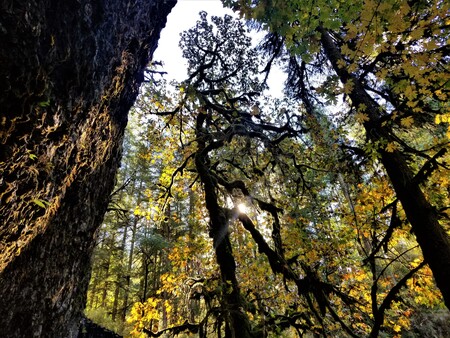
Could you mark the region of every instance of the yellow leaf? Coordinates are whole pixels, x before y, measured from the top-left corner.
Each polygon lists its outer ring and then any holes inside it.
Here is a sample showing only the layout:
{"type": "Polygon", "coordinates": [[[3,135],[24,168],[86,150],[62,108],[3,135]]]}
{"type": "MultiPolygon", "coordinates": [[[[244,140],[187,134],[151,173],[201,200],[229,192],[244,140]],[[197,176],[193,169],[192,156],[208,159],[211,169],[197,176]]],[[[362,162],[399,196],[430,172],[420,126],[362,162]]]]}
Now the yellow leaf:
{"type": "Polygon", "coordinates": [[[392,153],[393,152],[397,149],[397,147],[395,143],[393,142],[389,142],[387,145],[385,150],[388,152],[392,153]]]}
{"type": "Polygon", "coordinates": [[[408,116],[408,117],[401,119],[400,124],[404,127],[408,128],[412,126],[414,122],[414,120],[412,116],[408,116]]]}
{"type": "Polygon", "coordinates": [[[368,107],[364,104],[362,102],[358,107],[358,111],[362,111],[361,112],[366,110],[367,108],[368,107]]]}
{"type": "Polygon", "coordinates": [[[342,59],[339,59],[337,62],[337,64],[338,68],[342,69],[346,67],[347,66],[346,62],[342,59]]]}
{"type": "Polygon", "coordinates": [[[418,102],[416,101],[408,101],[407,104],[408,107],[412,108],[416,107],[418,102]]]}
{"type": "Polygon", "coordinates": [[[355,118],[359,123],[363,123],[367,121],[369,121],[369,119],[368,115],[361,112],[359,112],[355,114],[355,118]]]}
{"type": "Polygon", "coordinates": [[[358,66],[356,63],[353,63],[348,67],[348,71],[351,73],[355,72],[356,70],[357,72],[358,66]]]}
{"type": "Polygon", "coordinates": [[[411,39],[415,40],[419,39],[423,36],[424,32],[424,30],[422,29],[415,29],[411,31],[410,35],[411,39]]]}
{"type": "Polygon", "coordinates": [[[344,93],[348,95],[349,94],[351,93],[354,87],[354,84],[352,80],[349,80],[344,86],[344,93]]]}
{"type": "Polygon", "coordinates": [[[414,87],[409,85],[404,89],[404,94],[409,100],[413,100],[417,97],[417,93],[414,87]]]}

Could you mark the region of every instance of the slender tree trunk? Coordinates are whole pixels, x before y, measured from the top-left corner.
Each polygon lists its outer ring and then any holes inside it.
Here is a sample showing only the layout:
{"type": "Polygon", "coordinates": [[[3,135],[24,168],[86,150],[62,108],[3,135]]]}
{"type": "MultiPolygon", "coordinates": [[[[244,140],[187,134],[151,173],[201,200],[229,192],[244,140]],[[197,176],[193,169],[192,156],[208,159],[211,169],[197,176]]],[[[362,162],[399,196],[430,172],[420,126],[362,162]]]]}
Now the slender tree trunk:
{"type": "MultiPolygon", "coordinates": [[[[93,309],[97,307],[97,302],[98,298],[97,296],[100,291],[101,275],[102,267],[97,265],[97,266],[92,267],[91,271],[91,275],[89,291],[90,296],[87,302],[86,308],[91,309],[93,309]]],[[[103,246],[106,238],[106,236],[104,232],[102,233],[102,237],[98,242],[98,243],[102,243],[103,246]]]]}
{"type": "MultiPolygon", "coordinates": [[[[450,310],[450,239],[444,228],[440,225],[438,214],[426,197],[420,186],[420,181],[416,179],[403,154],[397,150],[390,152],[380,149],[381,161],[390,179],[398,198],[401,203],[425,258],[433,273],[437,285],[443,296],[446,305],[450,310]]],[[[357,107],[364,104],[369,120],[364,125],[368,137],[375,142],[380,140],[391,141],[391,137],[388,129],[380,125],[379,120],[382,109],[370,96],[364,89],[358,79],[345,69],[338,66],[338,61],[342,59],[339,49],[327,31],[322,29],[322,36],[321,40],[326,54],[336,72],[344,84],[349,81],[353,82],[354,87],[349,95],[353,103],[357,107]]]]}
{"type": "Polygon", "coordinates": [[[162,295],[161,314],[160,321],[159,325],[158,330],[163,330],[167,328],[168,326],[168,319],[167,312],[166,308],[165,303],[167,299],[167,293],[165,292],[164,291],[162,295]]]}
{"type": "MultiPolygon", "coordinates": [[[[193,247],[194,233],[194,226],[196,217],[195,212],[196,195],[191,188],[188,195],[189,201],[188,227],[188,236],[189,240],[187,244],[190,253],[193,247]]],[[[199,299],[193,299],[189,297],[188,304],[188,309],[187,307],[189,322],[194,323],[196,322],[196,318],[199,312],[200,304],[199,299]]],[[[196,266],[192,266],[197,262],[197,258],[190,255],[187,259],[186,270],[186,275],[191,275],[191,271],[195,270],[196,266]]],[[[196,272],[199,273],[199,271],[196,272]]]]}
{"type": "MultiPolygon", "coordinates": [[[[162,224],[162,233],[165,239],[169,242],[171,241],[172,229],[172,207],[169,201],[164,211],[165,218],[162,224]]],[[[158,330],[165,330],[168,326],[168,318],[165,304],[168,299],[167,292],[163,291],[161,296],[162,300],[161,309],[161,316],[159,321],[159,325],[158,330]]],[[[153,277],[159,280],[162,271],[166,271],[169,264],[169,261],[166,253],[161,250],[161,264],[162,270],[157,277],[153,277]]]]}
{"type": "Polygon", "coordinates": [[[103,219],[120,157],[120,147],[127,118],[127,113],[134,101],[143,78],[143,70],[155,48],[160,32],[175,0],[156,1],[116,0],[101,1],[73,0],[36,0],[22,1],[4,0],[0,6],[0,195],[0,335],[8,337],[73,337],[77,334],[90,274],[90,263],[95,231],[103,219]]]}
{"type": "Polygon", "coordinates": [[[110,271],[111,259],[111,255],[109,255],[106,264],[103,268],[102,279],[103,285],[101,291],[102,289],[101,298],[101,306],[102,308],[106,308],[106,303],[108,290],[109,284],[110,271]]]}
{"type": "MultiPolygon", "coordinates": [[[[118,272],[116,276],[114,295],[113,302],[113,306],[111,312],[111,317],[112,321],[116,321],[117,314],[120,294],[120,290],[122,286],[122,278],[123,280],[122,267],[118,272]]],[[[127,235],[128,231],[128,222],[126,222],[123,231],[122,241],[120,251],[121,249],[120,256],[120,264],[122,264],[126,246],[127,235]]]]}
{"type": "Polygon", "coordinates": [[[117,318],[118,308],[120,293],[120,286],[121,280],[120,282],[121,276],[119,273],[116,277],[114,292],[113,300],[113,304],[111,312],[111,318],[113,322],[115,322],[117,318]]]}
{"type": "MultiPolygon", "coordinates": [[[[206,205],[210,218],[210,234],[213,239],[216,252],[216,258],[220,269],[222,281],[222,310],[225,317],[225,338],[250,338],[254,337],[251,328],[250,322],[245,310],[245,302],[240,293],[240,290],[236,276],[236,266],[228,233],[228,224],[230,220],[230,215],[226,215],[228,211],[218,205],[217,187],[207,165],[209,162],[205,144],[199,135],[197,154],[195,157],[195,166],[204,188],[206,205]]],[[[203,124],[205,116],[200,114],[197,120],[197,134],[199,134],[203,124]]]]}
{"type": "Polygon", "coordinates": [[[136,215],[133,222],[132,230],[131,228],[132,233],[130,243],[130,251],[128,257],[128,261],[125,279],[124,296],[121,316],[122,322],[125,322],[128,306],[130,289],[131,275],[132,271],[134,254],[134,250],[136,238],[136,234],[138,221],[138,217],[136,215]]]}
{"type": "Polygon", "coordinates": [[[93,308],[95,304],[96,295],[97,289],[97,278],[95,278],[93,284],[92,282],[92,286],[90,289],[90,296],[87,300],[87,303],[86,308],[93,308]]]}

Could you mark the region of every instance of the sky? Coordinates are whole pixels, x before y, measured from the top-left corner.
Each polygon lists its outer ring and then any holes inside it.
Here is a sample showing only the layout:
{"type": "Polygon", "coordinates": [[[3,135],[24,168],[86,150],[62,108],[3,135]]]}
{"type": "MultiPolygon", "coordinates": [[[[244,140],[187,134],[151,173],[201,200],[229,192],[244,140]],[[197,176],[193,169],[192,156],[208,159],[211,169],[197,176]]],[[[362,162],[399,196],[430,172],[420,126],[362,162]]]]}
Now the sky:
{"type": "MultiPolygon", "coordinates": [[[[237,17],[239,16],[230,9],[224,8],[220,0],[179,0],[168,16],[166,27],[162,30],[158,45],[153,57],[154,61],[162,61],[164,64],[163,70],[168,73],[166,79],[170,80],[173,79],[180,81],[186,79],[187,75],[185,60],[183,59],[181,50],[178,46],[181,32],[194,26],[199,17],[199,11],[206,11],[209,16],[223,16],[227,14],[237,17]]],[[[286,76],[278,67],[273,67],[267,83],[270,87],[270,93],[272,96],[281,97],[283,85],[286,76]]],[[[252,32],[253,37],[256,41],[256,33],[252,32]]]]}
{"type": "Polygon", "coordinates": [[[182,53],[178,46],[181,32],[194,26],[199,17],[198,13],[204,10],[210,15],[222,16],[226,14],[235,15],[231,9],[224,8],[220,0],[179,0],[169,15],[166,26],[162,31],[158,46],[153,56],[153,60],[158,61],[163,61],[164,65],[164,70],[168,72],[169,78],[173,78],[181,81],[187,77],[185,61],[182,57],[182,53]]]}

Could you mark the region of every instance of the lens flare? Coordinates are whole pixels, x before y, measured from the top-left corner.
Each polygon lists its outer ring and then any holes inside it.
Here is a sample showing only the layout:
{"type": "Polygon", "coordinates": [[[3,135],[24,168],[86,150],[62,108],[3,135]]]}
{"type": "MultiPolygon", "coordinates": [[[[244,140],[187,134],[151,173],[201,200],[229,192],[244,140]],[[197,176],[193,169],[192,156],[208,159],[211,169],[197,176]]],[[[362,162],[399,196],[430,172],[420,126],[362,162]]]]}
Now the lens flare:
{"type": "Polygon", "coordinates": [[[237,208],[239,212],[244,214],[247,213],[248,209],[246,205],[243,203],[241,203],[237,205],[237,208]]]}

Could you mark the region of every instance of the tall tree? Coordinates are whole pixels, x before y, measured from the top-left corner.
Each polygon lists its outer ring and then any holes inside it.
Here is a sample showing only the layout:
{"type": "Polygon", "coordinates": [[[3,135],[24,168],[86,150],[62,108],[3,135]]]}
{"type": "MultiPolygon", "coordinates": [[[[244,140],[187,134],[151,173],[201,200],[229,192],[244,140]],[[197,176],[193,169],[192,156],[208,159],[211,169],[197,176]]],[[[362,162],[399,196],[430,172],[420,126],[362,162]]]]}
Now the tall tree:
{"type": "Polygon", "coordinates": [[[0,323],[2,335],[13,337],[52,336],[76,337],[85,298],[94,234],[104,215],[120,158],[120,147],[129,109],[134,101],[143,78],[143,72],[156,46],[159,34],[175,1],[124,1],[118,0],[102,2],[76,1],[35,0],[26,2],[8,1],[1,4],[0,61],[1,92],[0,159],[0,323]]]}
{"type": "MultiPolygon", "coordinates": [[[[282,55],[290,62],[290,99],[274,100],[267,96],[257,74],[259,61],[244,34],[244,27],[229,17],[208,19],[203,12],[197,26],[182,35],[182,46],[189,63],[189,78],[178,85],[178,89],[172,96],[160,88],[148,90],[142,110],[149,109],[158,125],[157,132],[166,149],[163,159],[171,164],[160,183],[174,199],[184,198],[173,193],[180,188],[178,180],[192,180],[192,185],[203,190],[197,218],[204,233],[209,232],[221,275],[214,292],[208,290],[209,277],[191,278],[180,268],[187,265],[186,251],[176,245],[171,251],[172,268],[161,277],[161,287],[156,296],[134,306],[129,321],[135,323],[134,335],[144,331],[153,336],[187,330],[204,335],[232,336],[237,327],[247,335],[265,336],[290,330],[299,334],[310,332],[321,335],[377,336],[381,334],[395,335],[409,328],[411,315],[423,304],[434,306],[442,303],[405,219],[404,213],[386,174],[377,163],[378,148],[366,140],[359,124],[329,113],[317,96],[308,95],[310,90],[307,75],[316,75],[315,84],[327,77],[311,72],[323,63],[322,58],[311,66],[291,60],[289,54],[282,55]],[[196,298],[204,299],[199,316],[183,323],[180,312],[172,311],[169,324],[176,325],[155,333],[151,321],[162,315],[161,305],[175,310],[180,302],[179,294],[191,296],[179,285],[184,281],[186,286],[197,285],[196,298]],[[247,214],[235,207],[245,202],[250,210],[247,214]]],[[[341,89],[335,76],[317,91],[341,89]]],[[[444,175],[430,175],[431,184],[447,186],[444,175]]],[[[434,201],[445,207],[449,200],[430,193],[434,201]]],[[[425,143],[430,139],[426,131],[415,139],[425,143]]],[[[271,35],[276,43],[279,36],[271,35]]],[[[330,101],[336,96],[329,92],[330,101]]],[[[197,256],[206,255],[198,251],[197,256]]]]}
{"type": "Polygon", "coordinates": [[[290,91],[312,110],[311,102],[321,102],[324,93],[335,97],[341,93],[350,99],[350,115],[364,128],[369,146],[384,167],[420,246],[448,308],[450,308],[450,240],[443,217],[432,203],[424,186],[429,176],[438,169],[449,170],[440,159],[447,152],[446,141],[430,142],[421,145],[415,144],[407,136],[408,131],[422,132],[424,128],[436,128],[432,122],[447,121],[448,114],[449,80],[449,3],[442,1],[381,1],[371,0],[346,2],[334,1],[260,1],[224,1],[240,10],[242,14],[254,19],[272,31],[272,43],[268,50],[273,59],[283,54],[283,48],[288,51],[290,63],[290,91]],[[318,86],[313,81],[314,74],[324,76],[328,80],[318,86]],[[333,78],[342,84],[342,88],[332,82],[333,78]]]}

